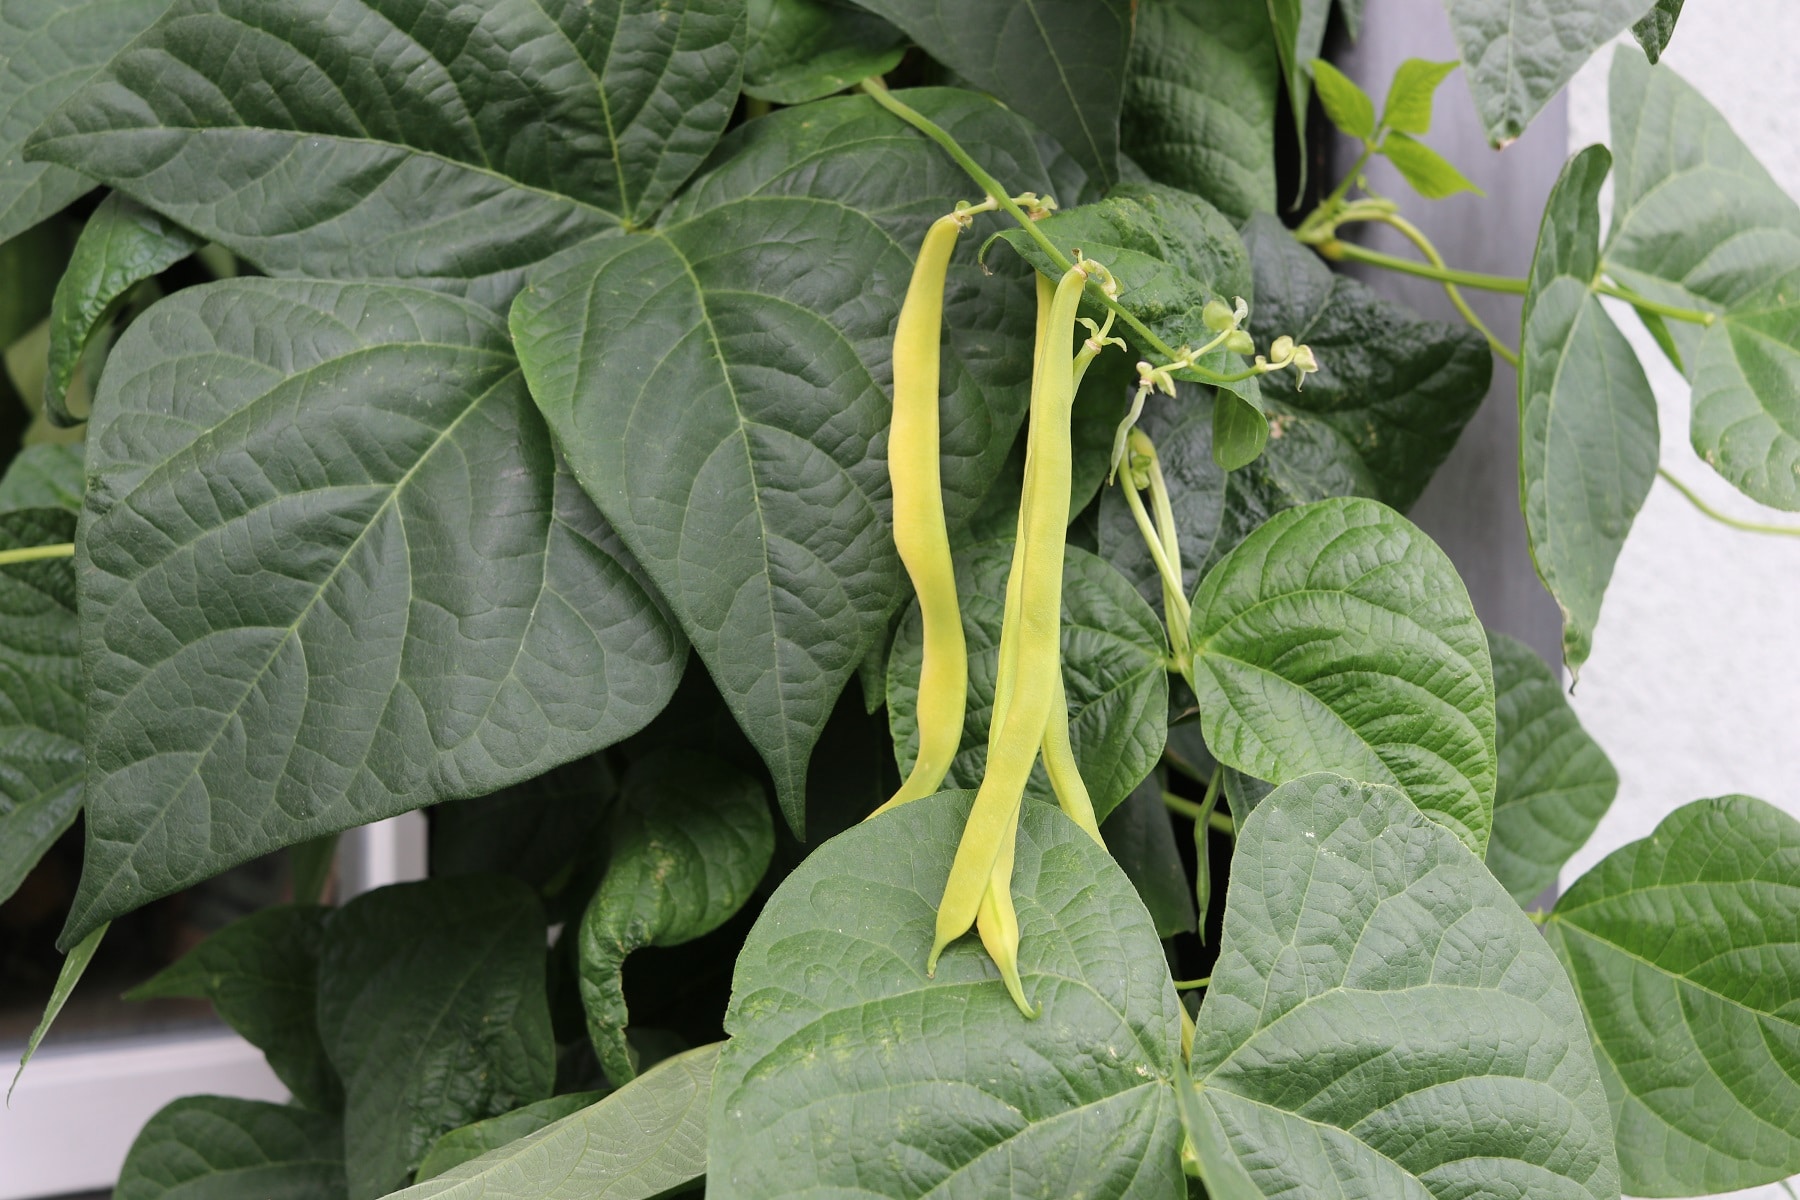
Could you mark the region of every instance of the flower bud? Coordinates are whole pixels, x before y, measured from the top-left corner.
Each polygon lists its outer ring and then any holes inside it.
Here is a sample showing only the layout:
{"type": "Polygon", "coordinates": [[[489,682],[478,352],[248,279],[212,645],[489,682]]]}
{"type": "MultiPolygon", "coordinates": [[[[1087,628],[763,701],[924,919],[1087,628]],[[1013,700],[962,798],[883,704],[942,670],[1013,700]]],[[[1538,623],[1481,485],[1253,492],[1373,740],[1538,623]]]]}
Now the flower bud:
{"type": "Polygon", "coordinates": [[[1203,308],[1202,319],[1207,328],[1216,333],[1222,333],[1235,328],[1236,320],[1231,309],[1220,300],[1214,299],[1207,302],[1203,308]]]}
{"type": "Polygon", "coordinates": [[[1241,330],[1234,330],[1224,343],[1226,349],[1239,354],[1254,354],[1254,340],[1248,332],[1241,330]]]}
{"type": "Polygon", "coordinates": [[[1282,335],[1274,340],[1270,347],[1269,356],[1271,361],[1280,364],[1290,361],[1294,353],[1295,346],[1294,339],[1287,335],[1282,335]]]}

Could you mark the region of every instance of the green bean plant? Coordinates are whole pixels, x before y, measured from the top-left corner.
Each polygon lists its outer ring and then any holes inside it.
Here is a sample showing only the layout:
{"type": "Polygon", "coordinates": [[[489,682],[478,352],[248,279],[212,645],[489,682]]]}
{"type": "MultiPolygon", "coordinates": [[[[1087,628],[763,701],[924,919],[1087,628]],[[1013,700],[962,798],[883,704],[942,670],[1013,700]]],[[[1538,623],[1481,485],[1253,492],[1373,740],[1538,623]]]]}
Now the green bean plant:
{"type": "Polygon", "coordinates": [[[1800,512],[1800,211],[1716,112],[1657,59],[1681,0],[1542,5],[1446,0],[1461,63],[1405,62],[1377,102],[1319,56],[1359,29],[1362,0],[203,0],[0,0],[0,389],[25,442],[0,483],[0,899],[66,834],[85,846],[40,1040],[117,920],[260,856],[285,856],[291,900],[227,924],[130,995],[202,998],[267,1056],[291,1103],[190,1095],[149,1119],[124,1166],[118,1197],[994,1197],[1611,1197],[1707,1195],[1800,1174],[1800,823],[1751,797],[1699,799],[1543,901],[1615,797],[1619,778],[1533,650],[1483,627],[1448,557],[1406,517],[1506,362],[1517,365],[1520,499],[1538,575],[1561,609],[1568,680],[1590,653],[1611,568],[1658,470],[1657,404],[1617,317],[1633,312],[1692,385],[1692,443],[1716,473],[1765,506],[1800,512]],[[1458,69],[1496,146],[1512,140],[1584,61],[1632,27],[1611,61],[1612,141],[1573,156],[1549,195],[1528,278],[1458,270],[1363,172],[1380,155],[1426,200],[1474,188],[1429,142],[1435,95],[1458,69]],[[352,896],[332,861],[344,830],[428,808],[430,877],[352,896]],[[1345,259],[1441,281],[1466,323],[1427,321],[1333,269],[1345,259]],[[1518,347],[1475,318],[1466,289],[1522,296],[1518,347]],[[1418,254],[1378,254],[1352,236],[1371,222],[1398,229],[1418,254]],[[1326,169],[1326,119],[1361,151],[1347,172],[1326,169]]]}

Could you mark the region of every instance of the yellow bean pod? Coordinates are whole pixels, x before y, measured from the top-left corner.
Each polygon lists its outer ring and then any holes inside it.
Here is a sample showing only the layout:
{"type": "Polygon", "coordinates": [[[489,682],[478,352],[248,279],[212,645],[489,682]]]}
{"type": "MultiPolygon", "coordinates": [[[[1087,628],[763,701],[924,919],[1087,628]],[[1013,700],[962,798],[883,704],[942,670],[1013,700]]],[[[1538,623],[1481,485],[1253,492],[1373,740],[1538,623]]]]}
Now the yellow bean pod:
{"type": "Polygon", "coordinates": [[[926,234],[898,319],[893,350],[894,402],[888,451],[895,545],[919,599],[923,632],[923,652],[916,706],[919,746],[914,764],[902,786],[876,813],[937,792],[960,745],[967,691],[967,656],[942,497],[940,466],[939,363],[944,286],[950,258],[967,217],[952,213],[935,221],[926,234]]]}

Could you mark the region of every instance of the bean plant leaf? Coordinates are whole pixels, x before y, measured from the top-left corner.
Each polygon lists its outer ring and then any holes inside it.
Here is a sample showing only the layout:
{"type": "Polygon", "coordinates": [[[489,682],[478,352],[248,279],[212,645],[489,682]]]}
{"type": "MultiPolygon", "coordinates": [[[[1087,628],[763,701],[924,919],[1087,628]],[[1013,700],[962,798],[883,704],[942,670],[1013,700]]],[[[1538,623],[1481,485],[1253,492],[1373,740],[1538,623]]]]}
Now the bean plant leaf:
{"type": "Polygon", "coordinates": [[[1603,146],[1591,146],[1569,161],[1548,199],[1523,311],[1522,363],[1519,372],[1521,497],[1532,556],[1540,578],[1563,612],[1563,658],[1573,675],[1589,657],[1604,592],[1631,525],[1654,481],[1660,449],[1656,400],[1634,350],[1606,312],[1592,286],[1599,270],[1597,197],[1612,160],[1603,146]]]}
{"type": "Polygon", "coordinates": [[[1634,53],[1615,53],[1610,77],[1612,135],[1617,154],[1613,219],[1604,258],[1608,273],[1648,297],[1714,314],[1710,327],[1681,323],[1673,332],[1693,385],[1691,439],[1696,451],[1726,479],[1755,500],[1779,508],[1800,511],[1800,205],[1777,184],[1712,105],[1666,68],[1652,68],[1634,53]]]}
{"type": "Polygon", "coordinates": [[[662,707],[678,682],[685,646],[613,533],[565,471],[526,392],[499,317],[464,300],[400,286],[243,279],[183,290],[134,321],[112,354],[89,431],[90,488],[79,541],[84,649],[94,688],[89,698],[89,852],[69,936],[260,853],[444,799],[489,793],[633,733],[662,707]]]}
{"type": "Polygon", "coordinates": [[[8,4],[0,12],[0,243],[6,242],[64,208],[93,187],[95,181],[67,168],[24,161],[23,143],[38,125],[168,7],[168,0],[59,0],[53,2],[8,4]]]}
{"type": "MultiPolygon", "coordinates": [[[[1164,749],[1168,701],[1167,646],[1161,619],[1116,569],[1095,555],[1072,546],[1065,550],[1062,598],[1062,670],[1070,711],[1070,737],[1075,759],[1099,819],[1103,820],[1151,771],[1164,749]]],[[[1006,588],[1015,542],[1010,538],[982,543],[958,554],[954,564],[969,661],[969,686],[961,745],[945,779],[946,787],[978,787],[985,771],[1006,588]]],[[[922,628],[917,604],[911,605],[897,632],[887,671],[888,720],[902,777],[911,770],[918,749],[917,692],[922,660],[922,628]]],[[[1055,796],[1041,762],[1033,767],[1026,796],[1055,803],[1055,796]]]]}
{"type": "Polygon", "coordinates": [[[1800,822],[1768,804],[1744,795],[1689,803],[1665,819],[1651,836],[1617,850],[1574,884],[1558,901],[1544,932],[1573,980],[1588,1022],[1613,1112],[1625,1191],[1639,1196],[1681,1196],[1749,1188],[1800,1173],[1800,1006],[1793,981],[1800,977],[1800,822]]]}
{"type": "Polygon", "coordinates": [[[1381,152],[1414,190],[1428,200],[1444,199],[1462,192],[1484,193],[1458,169],[1435,150],[1406,134],[1396,131],[1388,134],[1383,140],[1381,152]]]}
{"type": "Polygon", "coordinates": [[[615,1093],[537,1131],[391,1196],[393,1200],[646,1200],[683,1193],[707,1172],[707,1118],[713,1073],[720,1046],[713,1043],[666,1059],[615,1093]]]}
{"type": "Polygon", "coordinates": [[[1496,687],[1498,768],[1493,830],[1486,856],[1488,868],[1521,906],[1555,884],[1565,862],[1586,843],[1618,792],[1619,776],[1602,749],[1582,727],[1554,673],[1528,645],[1506,636],[1489,632],[1496,687]]]}
{"type": "Polygon", "coordinates": [[[422,1183],[498,1148],[508,1145],[595,1104],[609,1094],[603,1091],[568,1093],[532,1103],[507,1113],[452,1130],[441,1137],[430,1148],[415,1175],[415,1182],[422,1183]]]}
{"type": "Polygon", "coordinates": [[[497,0],[475,5],[439,0],[178,0],[166,14],[58,109],[29,143],[30,155],[93,175],[276,275],[404,278],[504,303],[524,268],[581,239],[649,221],[713,147],[731,115],[739,91],[745,18],[742,0],[497,0]]]}
{"type": "MultiPolygon", "coordinates": [[[[75,573],[71,559],[63,558],[0,566],[0,902],[11,896],[44,853],[72,823],[81,804],[86,764],[83,752],[84,706],[79,655],[75,573]]],[[[0,552],[71,542],[76,528],[75,514],[62,507],[24,507],[7,510],[0,505],[0,552]]],[[[22,501],[51,499],[51,488],[31,484],[14,469],[0,486],[22,501]]]]}
{"type": "Polygon", "coordinates": [[[1452,32],[1458,45],[1476,107],[1492,143],[1498,148],[1517,138],[1532,119],[1590,57],[1644,14],[1644,0],[1594,0],[1574,7],[1559,0],[1446,0],[1452,32]]]}
{"type": "Polygon", "coordinates": [[[1363,89],[1341,71],[1324,60],[1316,58],[1310,61],[1310,69],[1321,104],[1332,123],[1342,133],[1357,139],[1373,139],[1376,131],[1376,115],[1372,99],[1363,89]]]}
{"type": "Polygon", "coordinates": [[[316,998],[319,954],[327,910],[313,904],[275,906],[243,917],[210,936],[182,958],[127,994],[129,1000],[174,997],[208,998],[221,1018],[260,1051],[299,1103],[320,1112],[334,1113],[342,1110],[343,1090],[327,1057],[318,1031],[316,998]]]}
{"type": "Polygon", "coordinates": [[[1403,517],[1373,500],[1328,499],[1276,514],[1210,570],[1192,600],[1193,681],[1208,747],[1221,763],[1277,784],[1320,770],[1401,787],[1426,814],[1456,834],[1476,854],[1485,852],[1491,826],[1496,770],[1494,685],[1486,638],[1463,584],[1441,549],[1403,517]]]}
{"type": "Polygon", "coordinates": [[[102,924],[89,933],[68,951],[39,1021],[27,1039],[17,1068],[7,1090],[6,1099],[9,1103],[12,1091],[44,1038],[88,967],[109,926],[102,924]]]}
{"type": "Polygon", "coordinates": [[[839,92],[868,77],[881,75],[895,68],[904,53],[905,36],[891,24],[876,15],[828,0],[750,0],[742,86],[747,96],[785,105],[799,104],[839,92]]]}
{"type": "Polygon", "coordinates": [[[621,973],[627,955],[644,946],[674,946],[699,938],[735,915],[761,881],[774,851],[774,834],[766,794],[758,781],[722,760],[691,752],[665,751],[635,763],[625,780],[613,832],[610,865],[582,920],[579,931],[580,989],[590,1035],[608,1079],[617,1087],[637,1075],[637,1059],[625,1039],[628,1014],[621,973]]]}
{"type": "Polygon", "coordinates": [[[1282,75],[1299,144],[1306,144],[1306,122],[1312,83],[1308,65],[1320,56],[1333,0],[1266,0],[1282,75]]]}
{"type": "Polygon", "coordinates": [[[931,979],[924,975],[937,904],[973,794],[950,791],[907,804],[852,828],[819,848],[777,889],[739,954],[711,1107],[708,1194],[740,1200],[846,1191],[897,1198],[950,1194],[990,1197],[1061,1195],[1178,1198],[1185,1194],[1178,1158],[1180,1132],[1171,1081],[1180,1041],[1178,1004],[1154,930],[1129,881],[1107,854],[1051,805],[1026,803],[1021,815],[1013,889],[1022,936],[1018,961],[1026,995],[1044,1014],[1023,1020],[978,941],[971,937],[948,948],[931,979]]]}
{"type": "MultiPolygon", "coordinates": [[[[786,110],[744,125],[653,231],[577,247],[538,269],[512,311],[513,333],[534,395],[581,481],[667,598],[739,722],[768,764],[789,825],[803,829],[806,760],[846,680],[885,632],[903,588],[889,528],[886,450],[893,327],[924,229],[968,193],[968,181],[936,146],[862,96],[786,110]]],[[[989,279],[974,262],[979,237],[973,232],[959,249],[946,296],[943,365],[943,479],[948,517],[956,525],[971,516],[1004,459],[1026,406],[1035,324],[1033,290],[1016,266],[1004,279],[989,279]]],[[[1042,187],[1045,173],[1029,129],[994,103],[966,92],[940,90],[905,94],[1010,182],[1042,187]]]]}
{"type": "Polygon", "coordinates": [[[84,486],[84,449],[81,443],[67,444],[42,443],[22,448],[12,459],[0,480],[0,513],[29,508],[60,508],[78,514],[82,508],[84,486]]]}
{"type": "Polygon", "coordinates": [[[347,1199],[342,1132],[336,1118],[297,1107],[223,1096],[203,1095],[179,1098],[156,1113],[142,1128],[124,1159],[113,1200],[187,1200],[206,1197],[254,1196],[261,1200],[343,1200],[347,1199]]]}
{"type": "Polygon", "coordinates": [[[76,369],[91,338],[135,285],[167,269],[199,248],[201,241],[160,215],[145,208],[118,192],[105,198],[83,227],[68,267],[56,288],[51,315],[49,359],[45,385],[45,407],[56,423],[67,425],[79,420],[70,415],[65,401],[76,369]]]}
{"type": "Polygon", "coordinates": [[[1196,929],[1195,897],[1182,862],[1170,816],[1162,798],[1162,780],[1154,771],[1106,818],[1101,830],[1106,847],[1132,882],[1151,917],[1159,938],[1167,938],[1196,929]]]}
{"type": "Polygon", "coordinates": [[[1122,148],[1152,179],[1203,197],[1235,222],[1276,207],[1274,130],[1280,69],[1267,15],[1256,5],[1237,0],[1140,0],[1120,121],[1122,148]]]}
{"type": "Polygon", "coordinates": [[[1443,80],[1459,66],[1458,62],[1436,62],[1410,57],[1396,69],[1383,105],[1382,124],[1390,129],[1421,136],[1429,132],[1432,123],[1435,93],[1443,80]]]}
{"type": "Polygon", "coordinates": [[[862,7],[882,16],[905,32],[933,58],[976,87],[990,93],[1054,137],[1089,174],[1108,185],[1117,180],[1119,114],[1132,38],[1132,0],[989,0],[977,5],[946,5],[937,0],[855,0],[862,7]]]}
{"type": "Polygon", "coordinates": [[[1287,783],[1260,804],[1239,829],[1220,952],[1198,1017],[1184,1112],[1209,1194],[1230,1200],[1299,1195],[1379,1196],[1445,1200],[1477,1194],[1617,1199],[1620,1181],[1605,1093],[1570,985],[1545,942],[1467,847],[1394,788],[1316,775],[1287,783]]]}
{"type": "Polygon", "coordinates": [[[1673,35],[1676,24],[1685,0],[1656,0],[1654,7],[1632,26],[1632,33],[1643,49],[1650,64],[1657,63],[1673,35]]]}
{"type": "Polygon", "coordinates": [[[450,1130],[549,1097],[554,1079],[554,1047],[545,987],[545,925],[541,907],[525,885],[498,875],[393,885],[359,896],[332,914],[325,927],[317,1000],[319,1034],[345,1088],[345,1157],[350,1200],[372,1200],[408,1183],[431,1143],[450,1130]]]}

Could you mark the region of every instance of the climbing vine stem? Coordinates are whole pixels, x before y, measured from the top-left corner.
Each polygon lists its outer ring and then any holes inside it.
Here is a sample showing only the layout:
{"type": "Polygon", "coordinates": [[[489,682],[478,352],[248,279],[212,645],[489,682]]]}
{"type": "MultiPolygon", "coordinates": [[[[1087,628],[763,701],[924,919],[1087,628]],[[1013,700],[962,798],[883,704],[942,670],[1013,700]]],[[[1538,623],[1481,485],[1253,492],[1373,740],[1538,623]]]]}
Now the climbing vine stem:
{"type": "Polygon", "coordinates": [[[37,561],[66,558],[73,556],[75,548],[71,542],[32,547],[26,547],[0,551],[0,566],[5,566],[37,561]]]}

